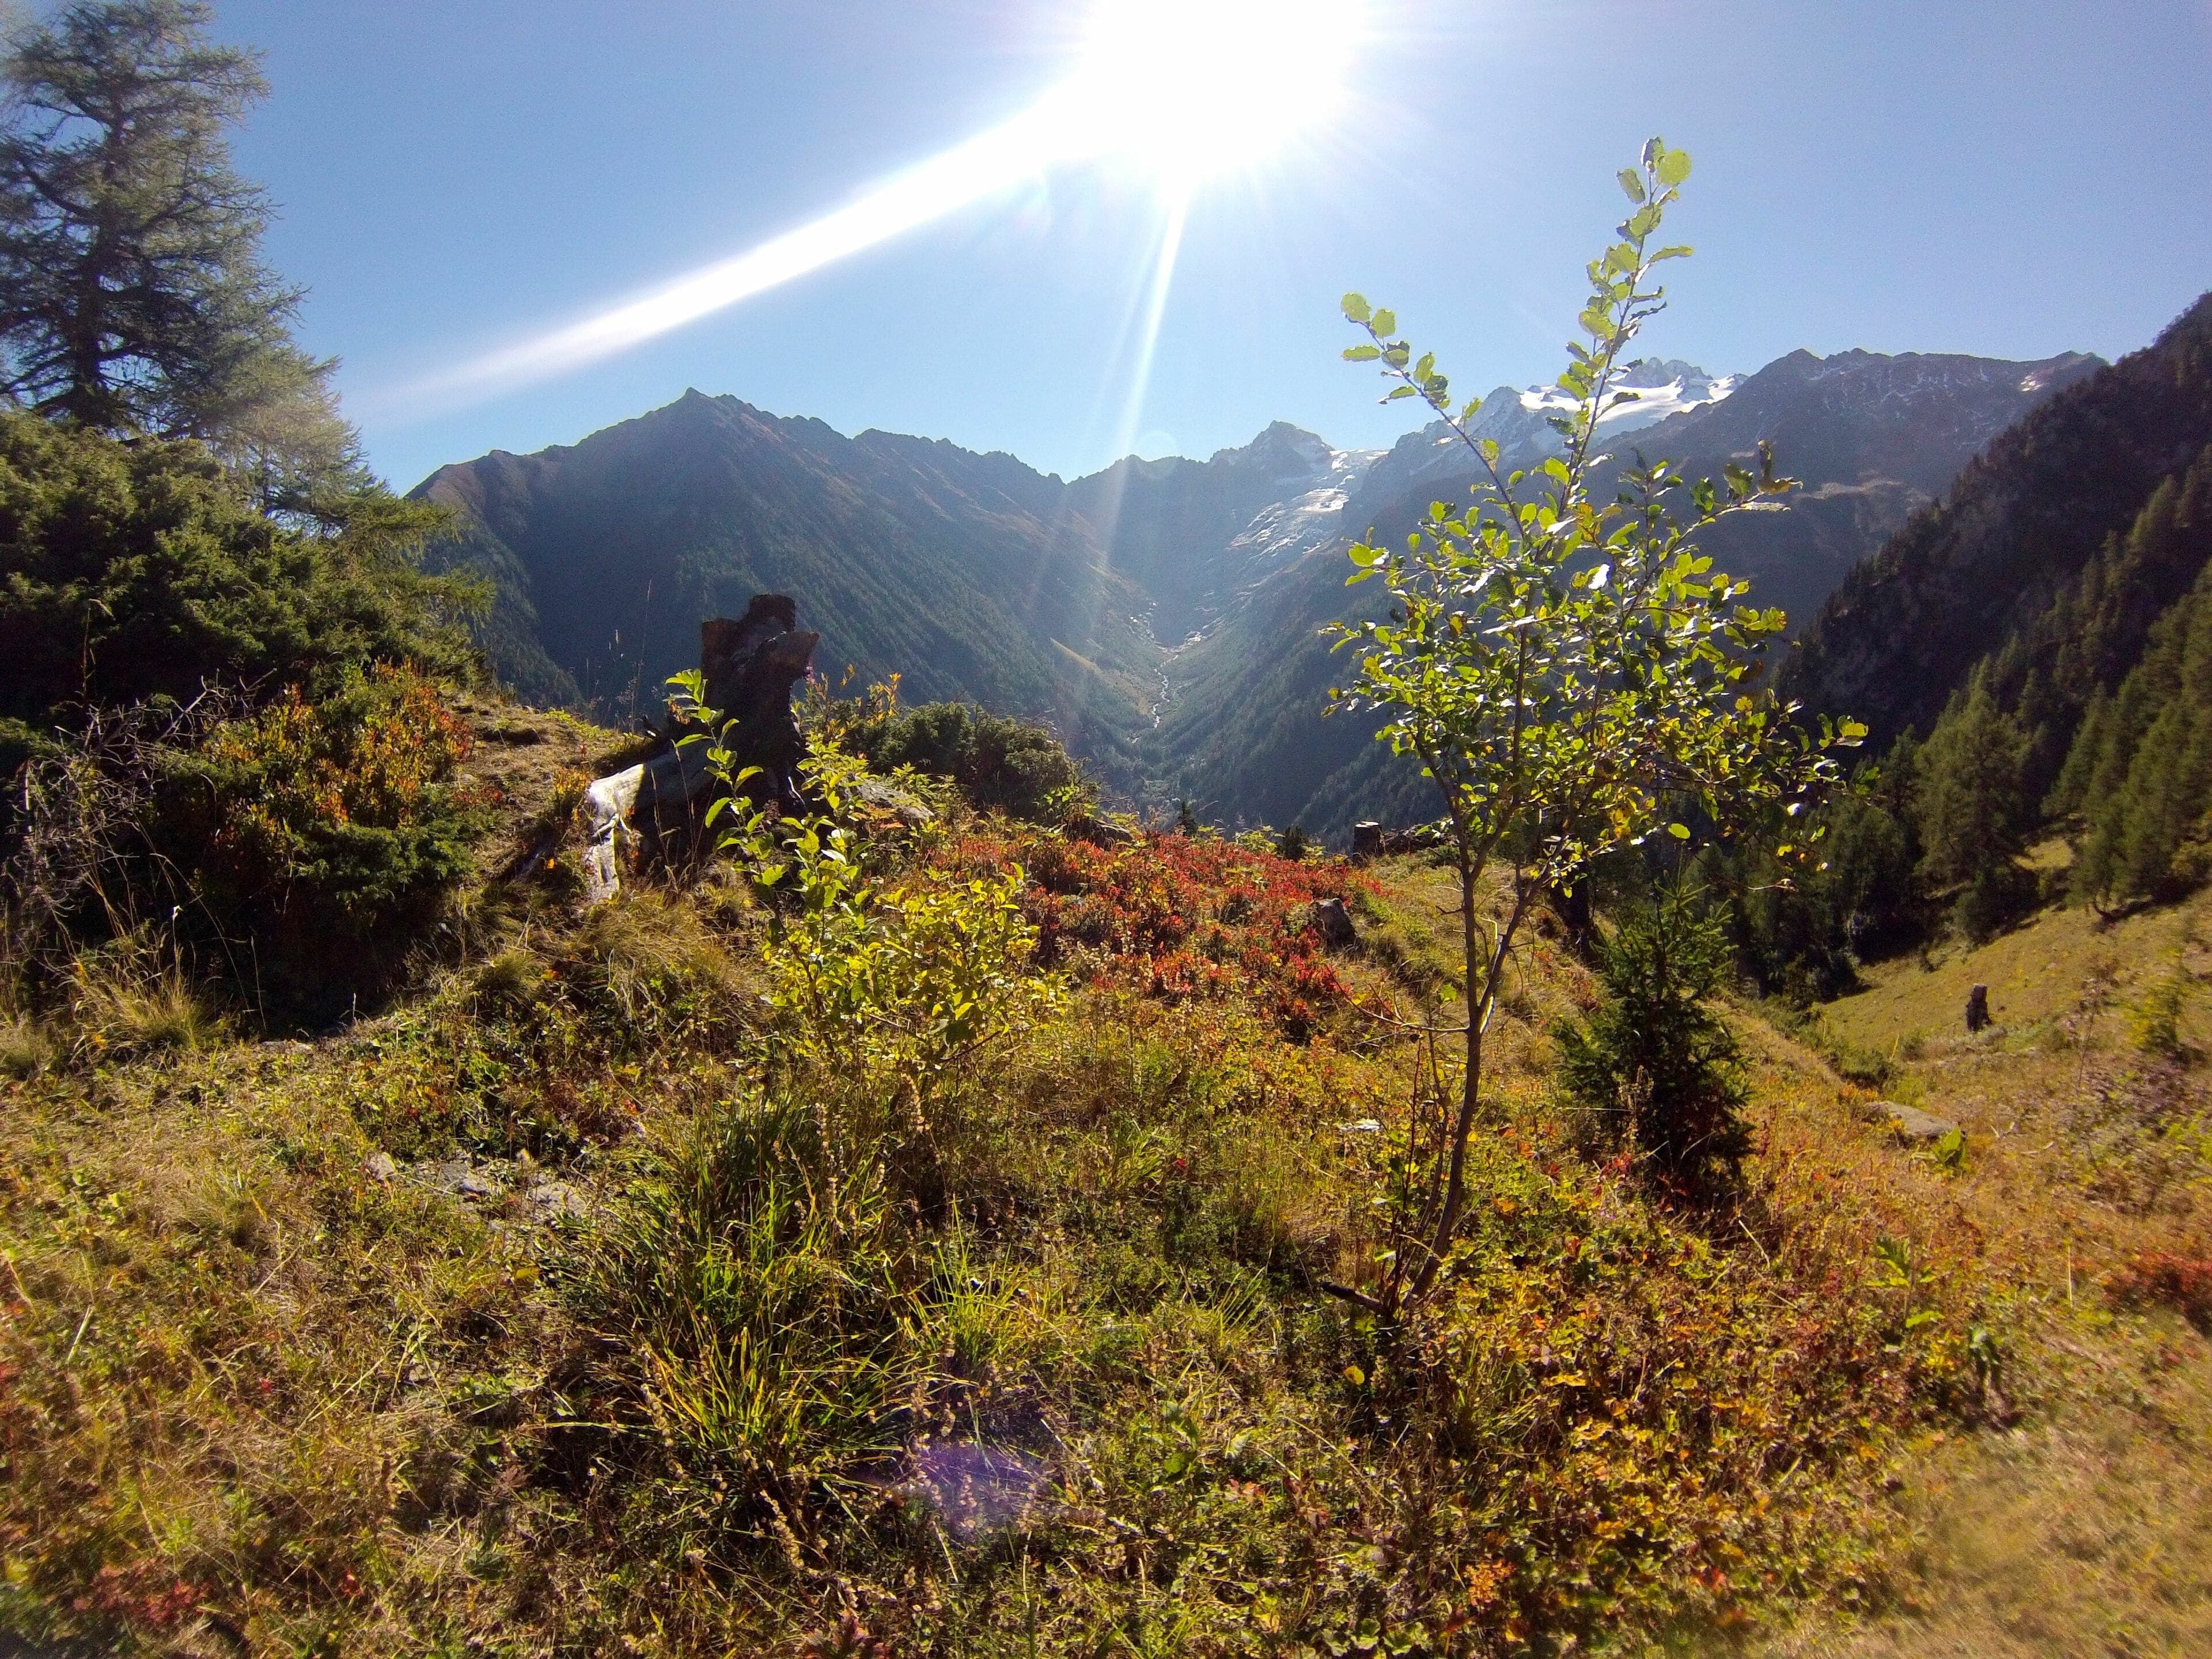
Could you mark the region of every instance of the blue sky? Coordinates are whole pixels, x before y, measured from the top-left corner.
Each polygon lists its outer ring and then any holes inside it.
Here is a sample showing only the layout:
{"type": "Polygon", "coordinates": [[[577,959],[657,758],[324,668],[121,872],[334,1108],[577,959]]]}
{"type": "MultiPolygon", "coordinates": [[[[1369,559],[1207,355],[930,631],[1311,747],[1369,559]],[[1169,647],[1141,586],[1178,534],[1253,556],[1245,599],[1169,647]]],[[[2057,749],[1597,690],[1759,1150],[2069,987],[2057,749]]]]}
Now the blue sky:
{"type": "Polygon", "coordinates": [[[1079,4],[1005,0],[221,0],[221,33],[264,50],[275,92],[237,140],[239,161],[282,204],[270,254],[307,288],[307,343],[344,358],[341,383],[379,470],[404,489],[441,462],[571,441],[698,387],[855,432],[872,425],[1005,451],[1064,475],[1097,469],[1124,447],[1205,455],[1285,417],[1346,445],[1388,442],[1409,419],[1345,364],[1336,296],[1352,286],[1388,301],[1467,391],[1550,378],[1580,298],[1581,267],[1620,212],[1612,174],[1655,131],[1698,161],[1678,228],[1699,256],[1674,270],[1674,306],[1645,347],[1719,371],[1752,369],[1790,349],[1954,350],[2016,357],[2138,347],[2212,280],[2212,0],[1371,0],[1338,119],[1197,193],[1140,398],[1133,335],[1168,213],[1162,192],[1127,168],[1065,167],[615,358],[480,402],[410,392],[457,362],[562,324],[806,222],[884,178],[1014,115],[1067,76],[1079,4]]]}

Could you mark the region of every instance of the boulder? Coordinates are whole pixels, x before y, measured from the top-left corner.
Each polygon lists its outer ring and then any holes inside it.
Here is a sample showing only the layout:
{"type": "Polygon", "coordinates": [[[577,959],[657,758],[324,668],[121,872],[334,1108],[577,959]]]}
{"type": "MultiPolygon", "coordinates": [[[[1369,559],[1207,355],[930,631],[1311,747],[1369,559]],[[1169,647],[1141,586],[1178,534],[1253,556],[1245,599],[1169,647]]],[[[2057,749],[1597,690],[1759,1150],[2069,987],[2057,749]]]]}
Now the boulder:
{"type": "Polygon", "coordinates": [[[1875,1103],[1871,1111],[1887,1123],[1897,1138],[1915,1144],[1936,1141],[1961,1127],[1954,1121],[1921,1109],[1895,1103],[1882,1101],[1875,1103]]]}
{"type": "Polygon", "coordinates": [[[871,776],[860,779],[855,792],[860,802],[875,811],[889,815],[910,830],[934,822],[936,815],[924,802],[884,779],[871,776]]]}
{"type": "Polygon", "coordinates": [[[1356,943],[1358,936],[1355,924],[1343,900],[1337,896],[1316,901],[1310,913],[1310,922],[1328,948],[1336,950],[1347,948],[1356,943]]]}

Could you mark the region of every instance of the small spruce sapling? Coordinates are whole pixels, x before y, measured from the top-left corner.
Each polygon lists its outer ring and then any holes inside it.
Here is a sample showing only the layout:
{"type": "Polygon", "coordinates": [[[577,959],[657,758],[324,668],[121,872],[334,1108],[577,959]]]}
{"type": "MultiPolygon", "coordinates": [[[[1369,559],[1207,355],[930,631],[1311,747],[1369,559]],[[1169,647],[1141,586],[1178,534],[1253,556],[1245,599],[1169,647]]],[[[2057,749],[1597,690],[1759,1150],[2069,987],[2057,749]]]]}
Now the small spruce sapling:
{"type": "Polygon", "coordinates": [[[1739,1045],[1728,1024],[1707,1006],[1733,964],[1729,942],[1717,922],[1701,912],[1698,893],[1668,884],[1648,902],[1626,908],[1611,935],[1597,942],[1598,970],[1608,998],[1588,1021],[1566,1023],[1558,1030],[1560,1079],[1585,1109],[1615,1115],[1613,1124],[1664,1186],[1683,1194],[1700,1197],[1724,1188],[1748,1145],[1739,1112],[1747,1095],[1739,1045]]]}
{"type": "Polygon", "coordinates": [[[1435,503],[1402,553],[1363,542],[1352,549],[1352,583],[1381,579],[1394,601],[1388,617],[1334,627],[1338,647],[1357,653],[1357,672],[1334,701],[1382,715],[1382,739],[1420,763],[1443,797],[1448,851],[1459,877],[1468,1008],[1459,1100],[1416,1155],[1432,1172],[1372,1303],[1383,1312],[1428,1292],[1449,1259],[1465,1204],[1467,1148],[1482,1113],[1485,1048],[1519,928],[1545,895],[1568,890],[1602,856],[1660,834],[1690,840],[1665,803],[1690,799],[1715,826],[1747,825],[1775,807],[1799,817],[1839,774],[1835,751],[1858,744],[1863,726],[1826,722],[1813,734],[1754,679],[1759,652],[1784,629],[1783,613],[1741,605],[1747,585],[1715,572],[1693,538],[1717,518],[1791,489],[1762,447],[1759,473],[1730,464],[1722,481],[1686,481],[1664,463],[1629,467],[1613,501],[1593,495],[1603,420],[1638,398],[1618,382],[1630,345],[1665,301],[1657,267],[1691,251],[1657,240],[1692,164],[1656,138],[1619,179],[1633,208],[1613,243],[1588,268],[1590,292],[1560,385],[1577,403],[1554,422],[1563,447],[1530,471],[1504,471],[1498,444],[1474,432],[1480,401],[1455,404],[1433,353],[1415,354],[1390,312],[1349,294],[1343,309],[1368,337],[1345,356],[1376,364],[1396,383],[1385,401],[1419,398],[1482,463],[1472,506],[1435,503]],[[1501,912],[1488,909],[1492,875],[1504,878],[1501,912]]]}

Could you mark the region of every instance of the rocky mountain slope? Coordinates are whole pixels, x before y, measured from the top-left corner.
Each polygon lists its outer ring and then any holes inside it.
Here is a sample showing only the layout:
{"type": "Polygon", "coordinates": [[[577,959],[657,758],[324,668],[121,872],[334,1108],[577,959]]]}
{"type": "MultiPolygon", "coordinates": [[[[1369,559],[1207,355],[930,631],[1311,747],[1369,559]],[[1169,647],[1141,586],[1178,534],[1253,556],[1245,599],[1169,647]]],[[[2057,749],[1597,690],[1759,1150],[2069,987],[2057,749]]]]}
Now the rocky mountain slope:
{"type": "MultiPolygon", "coordinates": [[[[698,392],[570,446],[523,457],[500,452],[439,471],[416,492],[459,508],[465,533],[434,556],[489,575],[498,599],[482,634],[500,674],[529,697],[587,705],[612,718],[654,707],[661,679],[695,658],[697,622],[766,590],[800,592],[824,631],[822,664],[865,682],[898,672],[909,699],[961,698],[1052,723],[1121,796],[1156,803],[1188,795],[1212,817],[1338,830],[1354,816],[1412,812],[1356,722],[1322,723],[1322,696],[1335,671],[1318,630],[1346,610],[1341,550],[1349,531],[1400,535],[1431,500],[1463,498],[1473,462],[1437,428],[1409,435],[1389,452],[1346,452],[1285,422],[1206,460],[1130,459],[1074,482],[947,443],[870,431],[858,436],[698,392]]],[[[1714,535],[1710,549],[1769,602],[1805,616],[1993,436],[2097,362],[2072,355],[2028,365],[1968,358],[1798,352],[1741,381],[1668,361],[1637,364],[1630,382],[1642,396],[1607,425],[1613,441],[1710,472],[1766,440],[1808,489],[1782,510],[1740,518],[1714,535]]],[[[1510,465],[1528,465],[1555,446],[1556,392],[1500,388],[1479,417],[1510,465]]]]}
{"type": "MultiPolygon", "coordinates": [[[[1758,600],[1809,617],[1846,574],[1946,486],[1984,446],[2057,391],[2098,368],[2099,359],[2072,354],[2034,363],[1852,351],[1822,359],[1801,350],[1740,381],[1714,381],[1680,364],[1645,364],[1637,378],[1652,395],[1608,428],[1617,453],[1674,459],[1692,474],[1709,474],[1771,442],[1779,467],[1806,484],[1790,500],[1717,525],[1704,542],[1722,568],[1750,579],[1758,600]]],[[[1380,751],[1362,721],[1317,718],[1327,688],[1340,674],[1318,631],[1357,605],[1383,602],[1374,586],[1346,592],[1341,548],[1332,544],[1279,570],[1170,666],[1172,691],[1150,760],[1155,775],[1222,813],[1340,834],[1353,817],[1425,816],[1430,809],[1417,781],[1380,751]]],[[[1407,439],[1372,470],[1342,514],[1346,524],[1395,544],[1433,500],[1465,500],[1479,464],[1438,425],[1407,439]]],[[[1554,445],[1540,394],[1502,389],[1485,400],[1479,434],[1498,439],[1505,467],[1531,465],[1554,445]]]]}
{"type": "MultiPolygon", "coordinates": [[[[2111,538],[2127,531],[2163,480],[2182,473],[2212,440],[2212,295],[2207,295],[2147,348],[2071,385],[1997,440],[1961,475],[1942,504],[1928,507],[1838,587],[1805,635],[1786,678],[1792,690],[1816,708],[1851,710],[1884,742],[1911,725],[1923,732],[1976,663],[2043,617],[2111,538]]],[[[2143,596],[2144,622],[2189,584],[2195,568],[2178,565],[2160,591],[2143,596]]]]}

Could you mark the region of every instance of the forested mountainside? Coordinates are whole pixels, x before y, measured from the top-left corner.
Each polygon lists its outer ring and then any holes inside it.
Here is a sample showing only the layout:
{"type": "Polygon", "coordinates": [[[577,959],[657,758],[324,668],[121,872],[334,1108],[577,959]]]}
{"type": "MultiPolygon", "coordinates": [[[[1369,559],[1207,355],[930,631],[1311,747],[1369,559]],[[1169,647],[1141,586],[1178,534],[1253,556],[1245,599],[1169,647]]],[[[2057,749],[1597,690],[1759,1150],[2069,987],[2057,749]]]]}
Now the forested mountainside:
{"type": "Polygon", "coordinates": [[[1157,697],[1163,639],[1179,639],[1267,568],[1336,534],[1339,508],[1372,455],[1337,453],[1317,437],[1282,423],[1208,461],[1131,459],[1073,485],[1006,456],[873,430],[848,440],[817,421],[780,418],[731,398],[696,394],[570,446],[523,457],[501,452],[439,471],[414,493],[460,509],[464,534],[433,556],[490,576],[497,598],[481,636],[497,672],[527,696],[586,705],[608,716],[654,705],[664,677],[696,661],[699,619],[742,605],[754,591],[804,592],[824,632],[823,666],[866,683],[898,672],[908,700],[969,699],[996,712],[1046,720],[1124,797],[1144,791],[1135,745],[1157,697]]]}
{"type": "MultiPolygon", "coordinates": [[[[1984,445],[2053,393],[2101,366],[2079,353],[2027,364],[1960,356],[1843,353],[1824,360],[1801,350],[1735,384],[1701,382],[1685,364],[1650,365],[1650,408],[1664,417],[1638,431],[1639,410],[1612,428],[1621,455],[1674,459],[1692,474],[1713,474],[1770,441],[1779,469],[1805,482],[1801,493],[1717,525],[1702,544],[1720,568],[1752,580],[1757,600],[1808,617],[1848,572],[1948,484],[1984,445]]],[[[1212,635],[1177,659],[1154,764],[1158,772],[1222,813],[1339,834],[1357,817],[1407,817],[1429,810],[1417,780],[1373,744],[1362,721],[1318,718],[1326,690],[1340,674],[1318,630],[1361,604],[1380,604],[1372,587],[1346,592],[1342,549],[1332,544],[1267,579],[1212,635]]],[[[1464,501],[1479,463],[1438,426],[1406,439],[1372,471],[1344,513],[1345,526],[1395,545],[1434,500],[1464,501]]],[[[1486,398],[1480,428],[1500,442],[1505,467],[1530,465],[1556,442],[1534,398],[1503,389],[1486,398]]]]}
{"type": "Polygon", "coordinates": [[[491,574],[498,593],[488,645],[498,671],[526,693],[580,699],[609,714],[656,708],[665,677],[696,662],[701,618],[741,610],[753,592],[804,592],[825,634],[821,661],[833,673],[850,665],[864,681],[900,672],[916,697],[973,699],[995,709],[1051,719],[1113,782],[1126,783],[1130,734],[1160,654],[1142,620],[1142,592],[1105,565],[1090,527],[1062,512],[1066,487],[1010,458],[872,432],[848,440],[817,421],[778,418],[735,400],[689,393],[677,403],[567,447],[523,457],[501,453],[439,471],[416,494],[463,509],[467,538],[444,554],[491,574]]]}
{"type": "MultiPolygon", "coordinates": [[[[2094,562],[2112,577],[2115,538],[2124,538],[2165,480],[2182,475],[2212,439],[2212,295],[2177,319],[2154,344],[2075,383],[1990,446],[1938,505],[1930,506],[1838,587],[1804,637],[1785,679],[1814,708],[1850,710],[1885,741],[1912,726],[1924,732],[1981,659],[2016,635],[2013,672],[2023,684],[2032,666],[2057,674],[2057,640],[2074,624],[2045,614],[2071,593],[2094,562]]],[[[2188,586],[2196,567],[2160,558],[2124,579],[2127,617],[2098,648],[2105,675],[2132,655],[2152,615],[2188,586]]]]}
{"type": "Polygon", "coordinates": [[[1782,929],[1823,938],[1830,953],[1928,933],[1946,906],[1961,932],[1984,939],[2012,924],[2040,897],[2118,906],[2184,895],[2212,871],[2212,299],[2206,296],[2148,347],[2063,392],[1989,448],[1942,505],[1926,509],[1843,585],[1803,640],[1783,684],[1815,709],[1866,719],[1887,752],[1877,792],[1830,815],[1839,834],[1825,912],[1782,929]],[[2051,835],[2072,843],[2070,863],[2031,867],[2028,849],[2051,835]]]}
{"type": "MultiPolygon", "coordinates": [[[[764,591],[803,592],[825,635],[822,662],[866,682],[899,672],[908,700],[967,699],[1002,713],[1048,720],[1120,797],[1158,805],[1187,796],[1210,818],[1341,830],[1354,817],[1426,814],[1356,721],[1321,720],[1335,669],[1319,630],[1354,602],[1342,586],[1346,536],[1373,527],[1395,537],[1433,499],[1463,496],[1472,461],[1434,431],[1410,434],[1390,453],[1346,452],[1285,422],[1207,460],[1131,459],[1073,483],[940,441],[869,432],[848,440],[825,426],[697,394],[569,446],[523,457],[501,452],[440,470],[415,493],[461,509],[464,533],[433,557],[491,577],[497,599],[479,635],[500,676],[528,697],[587,706],[611,718],[653,705],[662,678],[695,659],[697,622],[764,591]]],[[[1950,480],[1984,441],[2096,362],[2073,355],[2029,365],[1968,358],[1796,353],[1739,382],[1656,360],[1631,371],[1644,399],[1608,425],[1608,434],[1709,471],[1766,440],[1808,489],[1782,510],[1745,515],[1716,532],[1711,550],[1769,603],[1808,615],[1850,568],[1950,480]]],[[[1545,392],[1500,388],[1480,418],[1512,465],[1535,460],[1553,441],[1545,392]]]]}

